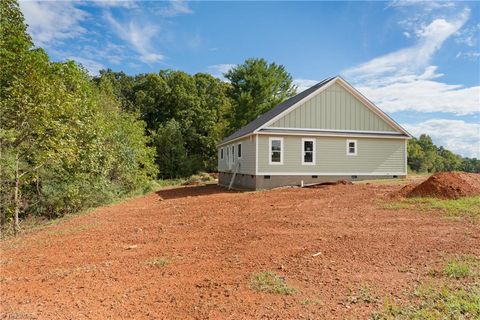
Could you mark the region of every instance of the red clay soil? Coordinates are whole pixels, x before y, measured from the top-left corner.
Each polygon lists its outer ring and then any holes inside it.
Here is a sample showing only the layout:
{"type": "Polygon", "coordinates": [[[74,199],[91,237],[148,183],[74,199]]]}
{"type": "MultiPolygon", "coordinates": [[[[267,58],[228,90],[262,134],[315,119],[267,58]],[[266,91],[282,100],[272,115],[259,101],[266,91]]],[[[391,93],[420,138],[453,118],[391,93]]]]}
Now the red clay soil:
{"type": "Polygon", "coordinates": [[[403,192],[406,197],[432,197],[444,199],[457,199],[463,197],[480,195],[480,174],[475,173],[455,172],[441,172],[433,175],[423,182],[417,185],[411,185],[407,186],[399,192],[403,192]]]}
{"type": "Polygon", "coordinates": [[[429,280],[429,271],[443,266],[446,258],[456,255],[480,255],[480,225],[443,219],[439,212],[415,212],[410,209],[386,210],[378,202],[389,201],[388,195],[402,185],[374,185],[356,184],[330,186],[323,188],[295,188],[261,192],[235,193],[216,186],[180,188],[162,191],[83,214],[32,233],[1,242],[0,279],[0,318],[31,319],[347,319],[366,319],[374,310],[381,309],[385,296],[407,300],[417,283],[429,280]],[[268,270],[276,272],[298,291],[291,296],[254,291],[249,285],[252,274],[268,270]],[[370,303],[355,298],[358,291],[370,287],[370,303]],[[167,266],[152,265],[151,260],[163,257],[170,262],[167,266]]]}

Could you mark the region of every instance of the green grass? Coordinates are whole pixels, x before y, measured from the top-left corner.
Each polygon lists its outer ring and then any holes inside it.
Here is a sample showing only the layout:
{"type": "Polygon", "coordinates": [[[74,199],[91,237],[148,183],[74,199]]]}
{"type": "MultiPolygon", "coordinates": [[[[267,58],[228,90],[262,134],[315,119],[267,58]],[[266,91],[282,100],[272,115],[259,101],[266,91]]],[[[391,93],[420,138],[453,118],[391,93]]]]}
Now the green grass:
{"type": "Polygon", "coordinates": [[[362,285],[356,290],[352,290],[351,288],[348,297],[347,295],[346,303],[347,305],[352,304],[361,303],[365,303],[367,304],[376,302],[378,300],[373,294],[371,288],[367,285],[362,285]]]}
{"type": "Polygon", "coordinates": [[[157,257],[159,258],[155,258],[148,261],[148,265],[149,264],[153,266],[160,267],[164,267],[170,264],[170,262],[167,258],[161,257],[157,257]]]}
{"type": "Polygon", "coordinates": [[[413,293],[410,303],[397,303],[393,301],[388,297],[385,299],[383,310],[372,315],[372,319],[380,319],[384,320],[397,319],[401,320],[410,319],[414,320],[459,319],[471,320],[480,318],[480,259],[472,256],[463,256],[454,258],[446,262],[442,272],[429,272],[431,276],[436,278],[434,283],[420,284],[413,293]]]}
{"type": "Polygon", "coordinates": [[[319,305],[323,303],[319,300],[313,299],[314,300],[310,299],[305,299],[300,301],[300,304],[304,306],[313,305],[319,305]]]}
{"type": "Polygon", "coordinates": [[[472,320],[480,318],[480,286],[475,286],[464,288],[446,286],[436,287],[428,285],[418,287],[414,295],[421,301],[416,305],[400,305],[393,302],[389,299],[385,300],[382,312],[372,315],[371,319],[393,319],[403,320],[406,319],[418,320],[457,319],[470,319],[472,320]]]}
{"type": "Polygon", "coordinates": [[[276,294],[291,295],[297,292],[297,290],[291,287],[286,283],[284,278],[270,271],[265,271],[267,272],[262,272],[253,274],[250,281],[250,287],[255,290],[261,292],[275,293],[276,294]]]}
{"type": "Polygon", "coordinates": [[[449,277],[457,279],[463,278],[469,276],[472,272],[470,268],[467,264],[460,261],[451,261],[444,269],[444,274],[449,277]]]}
{"type": "Polygon", "coordinates": [[[184,178],[178,178],[176,179],[166,179],[158,180],[154,181],[152,189],[153,189],[156,191],[159,189],[167,187],[178,186],[182,185],[188,179],[184,178]]]}
{"type": "Polygon", "coordinates": [[[449,260],[443,270],[444,275],[450,278],[459,279],[467,277],[471,277],[475,278],[480,277],[480,259],[475,257],[467,256],[462,256],[464,257],[459,257],[449,260]]]}
{"type": "Polygon", "coordinates": [[[433,198],[421,198],[421,197],[405,199],[399,201],[383,203],[382,208],[391,210],[406,209],[413,209],[425,211],[432,210],[439,210],[449,217],[462,217],[469,218],[475,221],[480,217],[480,196],[476,196],[474,197],[468,197],[457,199],[448,200],[433,198]]]}

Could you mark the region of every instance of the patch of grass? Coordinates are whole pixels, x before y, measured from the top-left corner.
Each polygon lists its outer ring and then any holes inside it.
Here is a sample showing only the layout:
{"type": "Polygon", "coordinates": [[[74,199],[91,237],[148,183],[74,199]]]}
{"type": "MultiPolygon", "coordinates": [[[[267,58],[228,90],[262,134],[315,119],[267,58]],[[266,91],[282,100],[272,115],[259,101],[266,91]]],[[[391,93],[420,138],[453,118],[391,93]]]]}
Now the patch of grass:
{"type": "Polygon", "coordinates": [[[305,306],[312,305],[318,305],[323,303],[319,300],[313,299],[314,300],[310,299],[305,299],[300,301],[300,304],[305,306]]]}
{"type": "Polygon", "coordinates": [[[156,191],[159,189],[167,187],[175,186],[179,186],[183,184],[187,180],[184,178],[178,178],[176,179],[165,179],[157,180],[155,181],[153,187],[152,185],[152,189],[156,191]]]}
{"type": "Polygon", "coordinates": [[[157,257],[159,258],[155,258],[148,261],[148,264],[159,267],[164,267],[170,264],[170,262],[167,258],[161,257],[157,257]]]}
{"type": "Polygon", "coordinates": [[[475,221],[480,218],[480,196],[476,196],[474,197],[468,197],[457,199],[453,199],[449,200],[433,198],[424,198],[420,197],[401,200],[399,201],[383,203],[381,208],[394,210],[399,209],[414,209],[426,211],[435,209],[440,210],[446,215],[450,217],[464,217],[469,218],[475,221]]]}
{"type": "Polygon", "coordinates": [[[199,184],[205,184],[216,181],[215,180],[215,178],[214,178],[209,174],[205,172],[201,172],[199,173],[191,176],[182,184],[186,185],[199,184]]]}
{"type": "Polygon", "coordinates": [[[474,218],[480,217],[480,196],[476,196],[474,197],[467,197],[456,199],[448,200],[433,198],[412,198],[405,200],[409,203],[413,204],[421,209],[427,210],[434,209],[439,209],[443,211],[450,216],[470,216],[474,218]]]}
{"type": "Polygon", "coordinates": [[[444,274],[449,277],[457,279],[463,278],[468,276],[472,273],[471,272],[469,265],[460,261],[451,261],[444,269],[444,274]]]}
{"type": "Polygon", "coordinates": [[[392,202],[382,203],[381,206],[383,209],[392,210],[409,209],[413,206],[412,205],[402,201],[397,201],[399,202],[392,202]]]}
{"type": "Polygon", "coordinates": [[[350,293],[347,297],[346,302],[348,304],[365,303],[367,304],[376,302],[378,300],[372,293],[372,292],[371,288],[367,285],[362,285],[355,291],[350,289],[350,293]]]}
{"type": "Polygon", "coordinates": [[[458,279],[468,277],[480,277],[480,259],[472,256],[462,256],[464,257],[459,257],[449,260],[443,271],[444,275],[451,278],[458,279]]]}
{"type": "Polygon", "coordinates": [[[448,260],[442,272],[436,271],[430,272],[429,275],[436,278],[436,284],[422,284],[417,287],[413,294],[413,302],[400,304],[393,301],[387,297],[381,312],[372,315],[371,319],[401,319],[413,319],[417,320],[424,319],[428,320],[441,319],[463,319],[467,320],[480,319],[480,282],[478,281],[480,276],[480,259],[472,256],[464,256],[448,260]],[[461,281],[456,281],[460,279],[464,279],[461,281]]]}
{"type": "Polygon", "coordinates": [[[287,295],[292,295],[298,291],[294,288],[289,286],[286,282],[284,278],[270,271],[265,271],[267,272],[254,273],[250,281],[250,287],[256,291],[287,295]]]}
{"type": "Polygon", "coordinates": [[[465,288],[453,288],[446,286],[439,287],[425,286],[420,286],[414,293],[420,301],[417,305],[407,305],[397,304],[389,299],[386,299],[383,307],[383,311],[379,313],[375,313],[371,318],[376,320],[385,319],[397,319],[401,320],[406,319],[423,319],[427,320],[446,319],[480,319],[480,287],[476,286],[465,288]]]}

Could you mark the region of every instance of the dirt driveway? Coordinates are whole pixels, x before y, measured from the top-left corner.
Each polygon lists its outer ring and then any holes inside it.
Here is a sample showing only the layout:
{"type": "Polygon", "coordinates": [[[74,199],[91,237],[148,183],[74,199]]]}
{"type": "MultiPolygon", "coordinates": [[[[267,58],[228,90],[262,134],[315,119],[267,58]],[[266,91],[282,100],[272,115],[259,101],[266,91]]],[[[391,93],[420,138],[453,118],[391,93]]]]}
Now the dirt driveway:
{"type": "Polygon", "coordinates": [[[373,185],[359,184],[331,186],[317,189],[288,189],[249,193],[236,193],[214,186],[182,188],[162,191],[115,205],[98,209],[28,235],[1,243],[0,318],[35,319],[365,319],[374,310],[381,307],[385,296],[404,297],[428,274],[432,267],[440,265],[447,256],[458,254],[480,254],[480,226],[463,221],[446,220],[439,212],[415,212],[407,209],[391,210],[382,209],[381,202],[386,200],[385,195],[402,187],[398,185],[373,185]],[[297,289],[297,293],[289,295],[258,292],[249,287],[252,274],[270,270],[283,277],[289,285],[297,289]],[[365,294],[365,287],[372,299],[357,301],[359,295],[365,294]]]}

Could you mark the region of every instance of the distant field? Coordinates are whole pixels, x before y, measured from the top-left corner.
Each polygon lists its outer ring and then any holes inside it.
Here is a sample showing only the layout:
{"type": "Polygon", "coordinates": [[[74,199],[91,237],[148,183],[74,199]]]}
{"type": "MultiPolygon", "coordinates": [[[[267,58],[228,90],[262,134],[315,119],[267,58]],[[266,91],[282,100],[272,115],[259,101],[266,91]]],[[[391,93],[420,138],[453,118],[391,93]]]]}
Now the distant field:
{"type": "MultiPolygon", "coordinates": [[[[163,190],[68,219],[1,243],[0,273],[0,318],[65,319],[106,319],[110,318],[147,319],[369,319],[478,319],[480,315],[480,224],[459,214],[456,219],[446,218],[445,210],[437,205],[421,208],[422,204],[392,200],[388,194],[401,188],[405,182],[369,182],[307,189],[296,188],[244,193],[227,191],[214,185],[183,187],[163,190]]],[[[456,206],[478,205],[474,198],[456,206]]]]}

